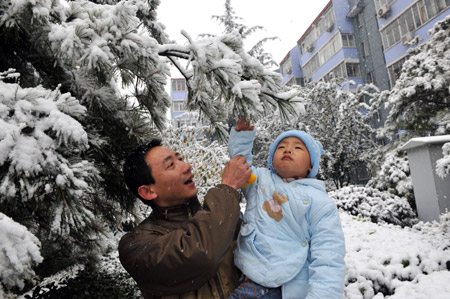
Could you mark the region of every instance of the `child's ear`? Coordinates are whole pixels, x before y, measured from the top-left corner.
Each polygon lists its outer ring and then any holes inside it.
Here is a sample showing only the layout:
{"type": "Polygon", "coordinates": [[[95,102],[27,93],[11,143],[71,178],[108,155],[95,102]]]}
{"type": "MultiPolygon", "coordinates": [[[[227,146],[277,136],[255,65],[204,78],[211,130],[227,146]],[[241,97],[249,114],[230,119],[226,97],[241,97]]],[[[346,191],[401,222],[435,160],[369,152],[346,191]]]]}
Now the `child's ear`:
{"type": "Polygon", "coordinates": [[[138,193],[143,199],[150,200],[157,198],[157,194],[156,193],[151,186],[147,185],[143,185],[138,188],[138,193]]]}

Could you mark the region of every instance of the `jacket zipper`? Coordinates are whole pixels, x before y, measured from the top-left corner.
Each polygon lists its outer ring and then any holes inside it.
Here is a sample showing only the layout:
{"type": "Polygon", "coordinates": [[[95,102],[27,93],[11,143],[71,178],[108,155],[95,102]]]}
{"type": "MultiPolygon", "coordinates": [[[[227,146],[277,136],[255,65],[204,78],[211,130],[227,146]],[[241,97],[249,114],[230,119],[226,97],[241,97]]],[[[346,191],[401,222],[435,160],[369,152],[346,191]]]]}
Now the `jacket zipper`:
{"type": "Polygon", "coordinates": [[[216,287],[217,290],[221,299],[225,299],[225,297],[219,281],[217,274],[214,276],[214,280],[216,287]]]}

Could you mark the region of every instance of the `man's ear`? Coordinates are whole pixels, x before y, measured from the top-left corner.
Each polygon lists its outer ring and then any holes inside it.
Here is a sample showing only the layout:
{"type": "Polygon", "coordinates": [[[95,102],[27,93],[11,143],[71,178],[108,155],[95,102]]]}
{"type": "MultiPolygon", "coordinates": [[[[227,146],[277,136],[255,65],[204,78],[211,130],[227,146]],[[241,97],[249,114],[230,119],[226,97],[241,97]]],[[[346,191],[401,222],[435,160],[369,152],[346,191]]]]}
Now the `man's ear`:
{"type": "Polygon", "coordinates": [[[153,188],[148,185],[143,185],[138,188],[138,193],[143,199],[150,200],[157,198],[157,195],[153,188]]]}

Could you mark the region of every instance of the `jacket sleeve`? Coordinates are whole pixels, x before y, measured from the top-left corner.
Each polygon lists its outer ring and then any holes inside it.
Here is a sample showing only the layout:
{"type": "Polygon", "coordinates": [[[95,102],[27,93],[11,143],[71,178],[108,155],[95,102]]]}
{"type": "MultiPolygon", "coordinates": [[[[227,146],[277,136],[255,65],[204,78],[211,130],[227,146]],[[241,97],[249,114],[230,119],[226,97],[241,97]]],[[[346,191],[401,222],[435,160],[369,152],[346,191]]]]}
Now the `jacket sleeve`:
{"type": "MultiPolygon", "coordinates": [[[[242,190],[247,200],[252,197],[255,193],[257,188],[258,182],[258,168],[252,166],[252,152],[253,144],[256,134],[256,130],[250,131],[236,131],[234,126],[231,128],[229,142],[228,146],[230,157],[232,158],[237,155],[242,155],[246,157],[247,161],[250,165],[253,173],[257,178],[256,182],[248,185],[244,188],[242,190]]],[[[249,203],[247,202],[247,208],[249,203]]]]}
{"type": "Polygon", "coordinates": [[[122,264],[142,289],[142,286],[154,296],[161,296],[182,293],[197,289],[212,278],[216,273],[233,239],[236,227],[239,220],[239,193],[231,187],[224,185],[220,185],[209,190],[204,201],[204,209],[197,212],[183,229],[174,225],[173,230],[160,232],[143,229],[139,229],[124,235],[119,244],[119,256],[122,264]]]}
{"type": "Polygon", "coordinates": [[[343,297],[345,273],[346,269],[344,260],[345,254],[345,242],[337,206],[325,195],[328,199],[327,203],[320,208],[317,213],[314,213],[311,219],[311,232],[310,251],[311,261],[309,269],[309,290],[306,299],[321,298],[330,298],[337,299],[343,297]]]}
{"type": "Polygon", "coordinates": [[[230,157],[232,158],[237,155],[242,155],[246,157],[248,163],[252,166],[252,152],[253,142],[256,134],[256,130],[250,131],[236,131],[234,126],[231,128],[228,146],[230,157]]]}

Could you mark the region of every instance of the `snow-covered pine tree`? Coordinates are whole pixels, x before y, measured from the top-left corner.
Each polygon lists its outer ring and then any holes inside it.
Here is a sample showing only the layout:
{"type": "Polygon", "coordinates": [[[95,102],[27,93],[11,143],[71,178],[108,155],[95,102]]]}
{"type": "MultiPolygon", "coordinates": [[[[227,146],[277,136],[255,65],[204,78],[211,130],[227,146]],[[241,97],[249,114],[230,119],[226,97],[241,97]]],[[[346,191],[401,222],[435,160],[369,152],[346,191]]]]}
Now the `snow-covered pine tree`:
{"type": "Polygon", "coordinates": [[[0,98],[2,119],[0,142],[8,151],[1,151],[3,159],[0,164],[2,186],[0,210],[26,227],[41,240],[43,261],[41,270],[44,275],[70,264],[82,261],[100,242],[98,232],[102,229],[114,229],[120,226],[125,211],[132,212],[137,200],[126,190],[122,177],[122,163],[126,154],[137,145],[157,135],[165,126],[167,109],[170,104],[165,86],[169,71],[167,57],[177,65],[188,80],[189,93],[188,107],[200,110],[202,116],[210,119],[213,127],[226,134],[220,121],[230,115],[250,115],[256,119],[278,108],[282,108],[282,116],[296,114],[289,102],[297,97],[296,93],[282,91],[280,74],[266,70],[258,60],[247,55],[238,32],[194,41],[186,34],[188,45],[170,44],[163,25],[155,20],[159,0],[103,1],[72,1],[65,3],[56,0],[48,1],[13,0],[0,2],[0,72],[15,68],[20,75],[20,82],[4,73],[2,86],[3,92],[0,98]],[[21,140],[32,142],[35,146],[22,146],[21,140]],[[13,163],[23,164],[28,161],[29,165],[19,168],[13,163]],[[178,59],[189,61],[184,68],[178,59]]]}
{"type": "MultiPolygon", "coordinates": [[[[229,34],[235,31],[237,31],[243,40],[245,40],[250,36],[257,32],[266,29],[262,26],[258,25],[250,27],[243,23],[241,17],[237,16],[231,4],[231,0],[225,0],[225,5],[224,3],[225,10],[223,15],[213,15],[212,18],[218,21],[222,25],[224,26],[224,34],[229,34]]],[[[265,52],[264,47],[265,44],[270,41],[277,40],[279,37],[265,37],[255,43],[248,52],[249,55],[259,60],[263,65],[268,66],[278,66],[278,64],[273,58],[272,54],[265,52]]],[[[207,35],[212,36],[214,35],[208,34],[204,34],[207,35]]]]}
{"type": "Polygon", "coordinates": [[[89,150],[88,134],[80,122],[86,115],[87,109],[68,93],[62,93],[59,89],[49,90],[39,86],[31,88],[22,88],[18,83],[6,83],[2,81],[18,78],[18,74],[10,72],[0,73],[0,207],[2,212],[28,228],[42,243],[42,256],[49,258],[48,262],[57,263],[61,266],[73,263],[74,256],[80,261],[99,249],[99,239],[95,236],[104,224],[95,216],[105,206],[109,206],[110,212],[119,209],[118,203],[107,204],[105,197],[96,189],[103,183],[98,169],[86,154],[89,150]]]}
{"type": "Polygon", "coordinates": [[[408,51],[409,58],[403,63],[401,74],[390,93],[385,93],[384,97],[387,106],[390,110],[385,126],[380,133],[389,136],[397,136],[398,130],[402,130],[404,139],[418,136],[443,135],[450,133],[450,41],[450,15],[443,20],[436,23],[433,29],[429,31],[431,37],[422,44],[408,51]]]}
{"type": "Polygon", "coordinates": [[[371,113],[367,112],[371,109],[365,102],[365,98],[375,96],[376,88],[371,85],[359,86],[355,91],[345,90],[341,86],[342,78],[331,78],[327,81],[320,81],[309,83],[304,90],[305,106],[306,112],[301,121],[306,125],[303,129],[309,133],[322,143],[325,153],[322,157],[320,172],[324,179],[333,181],[336,188],[340,188],[357,179],[355,170],[365,166],[373,160],[373,154],[377,147],[373,139],[373,130],[370,124],[371,113]]]}

